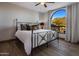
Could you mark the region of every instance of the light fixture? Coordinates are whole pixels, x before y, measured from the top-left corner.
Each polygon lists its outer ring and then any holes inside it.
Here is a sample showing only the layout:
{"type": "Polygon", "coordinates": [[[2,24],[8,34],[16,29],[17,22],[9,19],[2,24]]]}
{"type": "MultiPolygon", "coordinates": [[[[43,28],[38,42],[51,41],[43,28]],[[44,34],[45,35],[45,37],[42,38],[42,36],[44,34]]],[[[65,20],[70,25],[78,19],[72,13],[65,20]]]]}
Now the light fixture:
{"type": "Polygon", "coordinates": [[[45,3],[46,2],[41,2],[41,5],[44,5],[45,3]]]}

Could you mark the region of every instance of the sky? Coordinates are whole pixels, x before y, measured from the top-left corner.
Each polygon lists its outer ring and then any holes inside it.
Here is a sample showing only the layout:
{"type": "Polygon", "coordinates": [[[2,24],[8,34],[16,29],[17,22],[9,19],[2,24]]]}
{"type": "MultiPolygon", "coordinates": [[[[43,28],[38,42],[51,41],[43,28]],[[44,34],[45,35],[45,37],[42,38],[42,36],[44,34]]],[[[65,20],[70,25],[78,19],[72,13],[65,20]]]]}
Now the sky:
{"type": "Polygon", "coordinates": [[[66,11],[63,9],[62,9],[58,11],[53,15],[52,19],[57,18],[65,17],[66,15],[66,11]]]}

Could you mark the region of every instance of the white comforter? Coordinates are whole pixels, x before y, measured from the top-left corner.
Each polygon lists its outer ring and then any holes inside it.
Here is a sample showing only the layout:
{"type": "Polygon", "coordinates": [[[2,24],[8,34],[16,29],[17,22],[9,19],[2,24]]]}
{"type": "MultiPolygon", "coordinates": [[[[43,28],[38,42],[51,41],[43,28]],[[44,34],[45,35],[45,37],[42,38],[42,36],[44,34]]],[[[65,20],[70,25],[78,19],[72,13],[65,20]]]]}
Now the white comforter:
{"type": "MultiPolygon", "coordinates": [[[[28,56],[31,52],[31,33],[33,32],[29,31],[25,31],[21,30],[23,31],[19,30],[15,33],[15,36],[18,38],[20,38],[18,39],[24,43],[25,52],[27,53],[28,56]]],[[[49,33],[53,32],[54,33],[56,31],[46,30],[40,29],[38,30],[34,30],[34,34],[35,33],[39,32],[44,33],[48,31],[52,31],[49,33]]],[[[42,35],[43,35],[43,34],[42,33],[42,35]]],[[[56,38],[56,35],[55,36],[56,38]]],[[[33,39],[34,39],[34,38],[33,37],[33,39]]],[[[40,37],[40,39],[41,39],[41,38],[40,37]]]]}

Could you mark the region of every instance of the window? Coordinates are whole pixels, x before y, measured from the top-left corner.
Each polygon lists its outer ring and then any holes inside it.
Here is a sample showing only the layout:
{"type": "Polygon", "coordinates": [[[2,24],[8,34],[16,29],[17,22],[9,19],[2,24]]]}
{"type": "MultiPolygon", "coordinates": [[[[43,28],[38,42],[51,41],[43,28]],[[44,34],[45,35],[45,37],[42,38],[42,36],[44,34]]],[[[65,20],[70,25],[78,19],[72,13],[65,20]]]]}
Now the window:
{"type": "Polygon", "coordinates": [[[61,8],[63,9],[60,9],[53,11],[50,19],[51,29],[53,30],[57,30],[61,33],[65,33],[66,21],[66,12],[65,8],[61,8]]]}

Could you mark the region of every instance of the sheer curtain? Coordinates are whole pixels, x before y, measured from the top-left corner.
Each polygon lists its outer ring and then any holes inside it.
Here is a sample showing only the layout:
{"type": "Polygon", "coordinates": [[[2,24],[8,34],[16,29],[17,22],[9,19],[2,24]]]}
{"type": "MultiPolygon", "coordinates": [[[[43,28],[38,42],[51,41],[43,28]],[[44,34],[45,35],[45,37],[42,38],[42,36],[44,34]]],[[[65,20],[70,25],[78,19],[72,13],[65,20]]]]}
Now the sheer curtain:
{"type": "Polygon", "coordinates": [[[66,39],[64,40],[69,41],[72,43],[76,43],[79,42],[79,24],[78,26],[79,22],[79,4],[78,3],[74,3],[76,4],[73,4],[69,6],[67,6],[67,18],[66,16],[67,20],[65,21],[67,21],[66,34],[66,39]]]}

